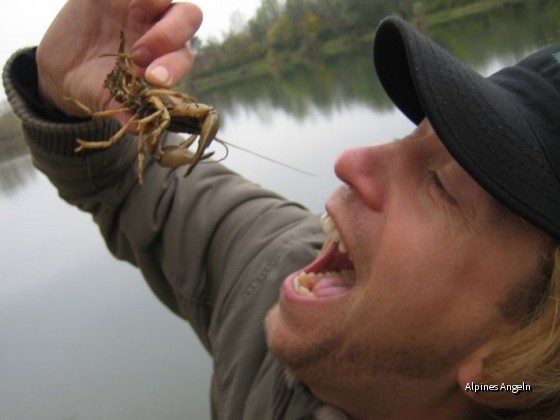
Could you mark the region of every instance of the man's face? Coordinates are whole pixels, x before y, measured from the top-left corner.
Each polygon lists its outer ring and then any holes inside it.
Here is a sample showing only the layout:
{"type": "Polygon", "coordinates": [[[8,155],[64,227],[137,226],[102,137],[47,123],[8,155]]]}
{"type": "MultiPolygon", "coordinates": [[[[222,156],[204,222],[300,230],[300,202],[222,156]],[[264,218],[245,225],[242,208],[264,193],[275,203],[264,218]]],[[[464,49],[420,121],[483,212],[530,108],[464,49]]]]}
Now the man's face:
{"type": "Polygon", "coordinates": [[[430,379],[450,373],[459,362],[484,343],[506,329],[508,324],[503,315],[503,306],[512,292],[538,272],[546,245],[545,235],[502,207],[453,160],[427,121],[403,140],[381,146],[351,150],[340,156],[335,168],[337,175],[344,183],[327,201],[326,209],[349,253],[341,253],[330,240],[317,259],[302,271],[327,274],[316,276],[290,275],[282,285],[280,300],[269,313],[266,323],[270,347],[289,369],[310,385],[324,381],[366,387],[374,378],[401,377],[416,379],[430,379]]]}

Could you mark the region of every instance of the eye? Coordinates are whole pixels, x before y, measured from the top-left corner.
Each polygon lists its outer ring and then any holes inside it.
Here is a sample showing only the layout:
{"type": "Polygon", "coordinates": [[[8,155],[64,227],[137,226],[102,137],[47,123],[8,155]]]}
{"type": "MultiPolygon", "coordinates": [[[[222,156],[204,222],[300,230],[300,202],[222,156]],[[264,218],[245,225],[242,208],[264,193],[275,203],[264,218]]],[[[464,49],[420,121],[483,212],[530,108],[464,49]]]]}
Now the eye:
{"type": "Polygon", "coordinates": [[[431,185],[439,196],[450,204],[457,206],[459,205],[458,201],[453,197],[445,187],[441,181],[436,171],[429,171],[429,180],[431,185]]]}

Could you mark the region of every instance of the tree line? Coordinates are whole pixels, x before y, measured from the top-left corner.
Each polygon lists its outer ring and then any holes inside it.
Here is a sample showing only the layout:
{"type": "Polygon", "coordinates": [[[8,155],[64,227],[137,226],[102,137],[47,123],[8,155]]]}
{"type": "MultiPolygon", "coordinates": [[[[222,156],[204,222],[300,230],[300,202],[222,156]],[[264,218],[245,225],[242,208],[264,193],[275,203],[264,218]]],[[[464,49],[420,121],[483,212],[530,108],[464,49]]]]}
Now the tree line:
{"type": "MultiPolygon", "coordinates": [[[[352,40],[371,33],[379,21],[387,15],[396,14],[410,21],[414,17],[479,2],[481,0],[283,0],[262,0],[261,4],[254,15],[241,30],[230,30],[221,42],[214,40],[203,42],[196,38],[193,41],[193,47],[197,53],[197,62],[191,77],[203,76],[236,68],[263,59],[268,59],[269,65],[279,61],[288,53],[296,53],[300,58],[315,54],[328,41],[342,38],[352,40]]],[[[503,1],[501,0],[483,0],[487,1],[503,1]]]]}

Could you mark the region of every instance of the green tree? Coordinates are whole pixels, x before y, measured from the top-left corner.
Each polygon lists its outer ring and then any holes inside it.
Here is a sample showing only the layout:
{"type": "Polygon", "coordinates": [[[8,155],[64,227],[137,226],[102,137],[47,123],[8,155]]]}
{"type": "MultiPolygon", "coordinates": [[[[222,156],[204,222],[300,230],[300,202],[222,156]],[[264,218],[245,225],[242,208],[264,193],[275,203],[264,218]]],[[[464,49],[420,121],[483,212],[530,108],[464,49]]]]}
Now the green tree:
{"type": "Polygon", "coordinates": [[[316,40],[320,39],[323,28],[323,25],[320,19],[316,14],[309,10],[308,10],[300,21],[298,27],[301,34],[303,38],[312,40],[316,40]]]}
{"type": "Polygon", "coordinates": [[[266,35],[267,44],[274,51],[283,51],[295,49],[298,44],[298,40],[296,30],[296,26],[292,18],[285,14],[284,14],[271,26],[266,35]]]}
{"type": "Polygon", "coordinates": [[[253,41],[258,43],[266,39],[267,33],[269,29],[273,24],[281,15],[282,8],[277,0],[261,0],[261,6],[257,9],[256,14],[253,18],[249,20],[248,25],[250,35],[253,41]]]}

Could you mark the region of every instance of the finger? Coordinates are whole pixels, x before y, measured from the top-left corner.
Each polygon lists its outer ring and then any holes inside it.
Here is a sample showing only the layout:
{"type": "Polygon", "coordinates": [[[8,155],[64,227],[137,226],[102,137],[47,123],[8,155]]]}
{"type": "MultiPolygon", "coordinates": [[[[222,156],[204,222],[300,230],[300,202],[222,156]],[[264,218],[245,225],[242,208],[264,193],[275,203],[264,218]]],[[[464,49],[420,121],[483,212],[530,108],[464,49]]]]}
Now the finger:
{"type": "Polygon", "coordinates": [[[177,50],[183,49],[186,43],[195,33],[198,29],[202,21],[202,12],[198,7],[190,3],[180,3],[174,4],[165,11],[157,22],[139,39],[134,44],[131,51],[131,54],[136,64],[141,67],[148,67],[153,60],[177,50]]]}
{"type": "Polygon", "coordinates": [[[190,70],[194,62],[194,56],[190,48],[190,43],[184,47],[163,56],[153,61],[147,69],[144,76],[148,83],[159,86],[166,87],[170,87],[177,84],[190,70]]]}
{"type": "Polygon", "coordinates": [[[129,13],[132,18],[138,23],[142,24],[154,21],[156,19],[170,6],[172,0],[131,0],[129,4],[129,13]]]}

